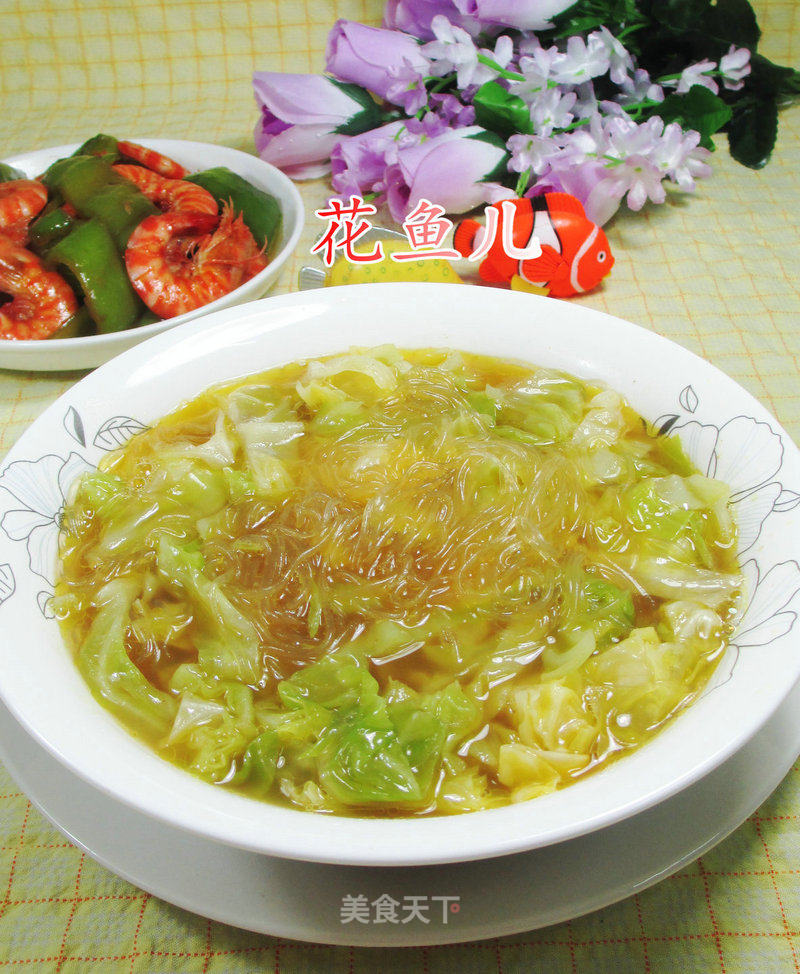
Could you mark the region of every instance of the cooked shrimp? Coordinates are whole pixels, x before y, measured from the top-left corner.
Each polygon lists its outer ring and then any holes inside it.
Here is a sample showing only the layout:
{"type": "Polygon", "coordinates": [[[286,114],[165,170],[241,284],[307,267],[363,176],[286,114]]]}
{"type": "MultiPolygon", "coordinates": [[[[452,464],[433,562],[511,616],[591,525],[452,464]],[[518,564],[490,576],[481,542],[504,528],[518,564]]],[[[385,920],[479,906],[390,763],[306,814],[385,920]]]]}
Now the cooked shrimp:
{"type": "Polygon", "coordinates": [[[7,236],[0,232],[0,294],[11,298],[0,306],[0,339],[41,339],[49,337],[61,328],[78,309],[78,302],[70,287],[58,273],[47,269],[36,255],[18,245],[7,236]]]}
{"type": "Polygon", "coordinates": [[[34,180],[22,179],[0,183],[0,231],[20,245],[24,243],[29,223],[45,206],[48,196],[47,188],[41,183],[34,180]]]}
{"type": "Polygon", "coordinates": [[[233,221],[225,216],[217,229],[211,232],[217,221],[211,214],[183,211],[175,211],[147,217],[132,234],[125,253],[125,261],[129,277],[135,289],[148,308],[165,319],[194,310],[232,291],[245,279],[246,267],[255,256],[242,247],[241,236],[233,221]]]}
{"type": "Polygon", "coordinates": [[[163,211],[187,210],[218,215],[218,206],[216,200],[206,189],[184,180],[166,178],[153,171],[138,165],[119,164],[111,167],[120,175],[132,182],[153,202],[163,211]]]}
{"type": "Polygon", "coordinates": [[[167,178],[174,179],[182,179],[190,172],[180,164],[156,151],[132,142],[124,141],[117,141],[118,150],[126,157],[167,178]]]}

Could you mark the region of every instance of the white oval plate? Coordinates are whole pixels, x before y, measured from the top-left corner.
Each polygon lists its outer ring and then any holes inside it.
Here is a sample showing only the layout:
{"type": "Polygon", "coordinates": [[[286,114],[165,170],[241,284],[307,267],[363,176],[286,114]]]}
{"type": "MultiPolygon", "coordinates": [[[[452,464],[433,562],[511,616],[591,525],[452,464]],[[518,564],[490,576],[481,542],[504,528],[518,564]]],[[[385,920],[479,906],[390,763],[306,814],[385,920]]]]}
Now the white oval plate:
{"type": "Polygon", "coordinates": [[[134,348],[78,383],[30,427],[0,467],[0,586],[6,594],[0,609],[0,694],[18,721],[63,763],[96,787],[160,820],[241,848],[289,858],[367,865],[405,865],[470,860],[544,846],[596,830],[655,805],[702,777],[741,747],[776,710],[800,675],[796,614],[790,610],[800,591],[800,569],[794,557],[800,548],[800,454],[780,426],[758,402],[715,368],[677,345],[624,321],[564,302],[515,293],[453,285],[393,284],[338,288],[284,296],[220,312],[134,348]],[[642,414],[679,433],[696,464],[732,485],[747,587],[744,609],[731,645],[703,696],[646,746],[603,771],[554,794],[515,806],[452,817],[382,820],[316,815],[258,802],[206,784],[162,760],[132,737],[92,699],[48,614],[59,520],[65,490],[76,474],[140,429],[213,383],[297,359],[390,341],[409,347],[446,346],[519,359],[565,370],[621,391],[642,414]]]}
{"type": "MultiPolygon", "coordinates": [[[[140,327],[119,332],[68,339],[36,340],[0,340],[0,368],[13,370],[54,371],[92,368],[150,337],[211,312],[263,297],[276,281],[281,270],[297,245],[304,224],[304,207],[296,187],[281,171],[255,156],[219,145],[180,140],[154,139],[132,139],[177,161],[193,172],[224,165],[276,198],[280,205],[283,219],[279,244],[266,268],[234,291],[192,312],[140,327]]],[[[39,176],[56,160],[75,153],[79,142],[30,152],[2,160],[31,177],[39,176]]]]}

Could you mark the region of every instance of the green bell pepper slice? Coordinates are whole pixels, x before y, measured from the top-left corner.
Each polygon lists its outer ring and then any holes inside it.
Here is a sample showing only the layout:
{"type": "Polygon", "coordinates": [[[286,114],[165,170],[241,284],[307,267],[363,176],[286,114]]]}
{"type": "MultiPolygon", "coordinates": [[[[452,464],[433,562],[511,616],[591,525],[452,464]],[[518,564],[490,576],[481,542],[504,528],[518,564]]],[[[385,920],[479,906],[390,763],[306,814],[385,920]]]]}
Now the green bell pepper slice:
{"type": "Polygon", "coordinates": [[[96,333],[96,327],[86,307],[82,306],[78,310],[59,330],[49,336],[47,340],[58,340],[68,338],[85,337],[96,333]]]}
{"type": "Polygon", "coordinates": [[[186,181],[192,182],[207,190],[219,204],[231,203],[235,213],[241,213],[244,221],[250,230],[259,248],[267,244],[267,254],[275,249],[279,240],[282,218],[280,206],[274,197],[250,184],[247,180],[225,167],[216,167],[186,177],[186,181]]]}
{"type": "Polygon", "coordinates": [[[30,246],[35,252],[39,253],[52,246],[68,234],[75,224],[75,219],[60,208],[55,208],[44,212],[31,224],[28,231],[30,246]]]}
{"type": "Polygon", "coordinates": [[[0,163],[0,182],[6,182],[28,178],[23,172],[5,163],[0,163]]]}
{"type": "Polygon", "coordinates": [[[89,220],[97,220],[107,228],[120,252],[124,250],[133,231],[145,218],[159,212],[158,208],[131,182],[116,173],[106,161],[96,156],[84,155],[68,157],[52,164],[42,177],[42,181],[74,207],[80,217],[89,220]]]}
{"type": "Polygon", "coordinates": [[[108,230],[97,219],[78,224],[62,239],[46,252],[46,259],[58,268],[64,268],[68,277],[76,281],[83,296],[84,304],[100,333],[109,333],[127,329],[135,323],[141,314],[142,306],[131,285],[122,259],[108,230]]]}
{"type": "Polygon", "coordinates": [[[115,137],[104,134],[98,134],[86,141],[75,151],[74,156],[87,155],[100,157],[109,164],[113,164],[119,162],[122,156],[118,148],[118,142],[115,137]]]}

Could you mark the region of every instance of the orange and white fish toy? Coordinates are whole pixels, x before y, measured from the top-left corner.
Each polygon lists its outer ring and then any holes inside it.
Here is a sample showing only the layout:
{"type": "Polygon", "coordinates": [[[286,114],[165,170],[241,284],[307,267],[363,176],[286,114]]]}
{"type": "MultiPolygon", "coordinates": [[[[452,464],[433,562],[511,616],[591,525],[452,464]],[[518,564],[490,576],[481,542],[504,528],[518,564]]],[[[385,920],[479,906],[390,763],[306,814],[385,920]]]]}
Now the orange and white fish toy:
{"type": "MultiPolygon", "coordinates": [[[[606,236],[602,230],[588,219],[579,200],[567,193],[548,193],[543,196],[506,200],[486,208],[497,210],[497,223],[494,239],[478,269],[479,278],[490,283],[505,283],[522,290],[537,290],[555,297],[565,297],[593,290],[612,269],[614,262],[606,236]],[[519,259],[508,255],[503,247],[504,227],[504,213],[510,213],[509,202],[513,207],[512,243],[516,249],[530,249],[535,236],[541,247],[541,255],[535,258],[519,259]]],[[[467,218],[459,223],[454,234],[454,248],[467,259],[481,247],[486,228],[474,219],[467,218]]]]}

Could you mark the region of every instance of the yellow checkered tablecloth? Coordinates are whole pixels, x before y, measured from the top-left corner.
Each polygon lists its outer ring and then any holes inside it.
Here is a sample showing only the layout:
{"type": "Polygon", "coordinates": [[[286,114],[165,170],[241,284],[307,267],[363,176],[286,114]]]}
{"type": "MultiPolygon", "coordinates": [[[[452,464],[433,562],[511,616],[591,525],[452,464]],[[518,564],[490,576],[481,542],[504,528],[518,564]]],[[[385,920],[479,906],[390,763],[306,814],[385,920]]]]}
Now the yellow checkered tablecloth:
{"type": "MultiPolygon", "coordinates": [[[[796,765],[772,797],[724,843],[657,887],[595,914],[531,934],[451,947],[390,950],[312,946],[246,933],[174,908],[117,878],[69,843],[39,815],[0,766],[0,965],[66,971],[405,971],[615,971],[684,971],[767,972],[800,971],[800,765],[796,765]]],[[[319,71],[328,30],[337,17],[379,23],[381,0],[141,0],[131,5],[102,0],[0,0],[0,145],[4,156],[109,131],[127,137],[173,137],[215,142],[250,151],[256,114],[250,83],[252,70],[319,71]]],[[[666,206],[618,217],[607,230],[618,262],[606,287],[579,301],[654,329],[712,361],[767,405],[796,440],[800,440],[800,300],[797,284],[800,226],[797,180],[800,145],[800,106],[783,112],[778,146],[770,166],[758,173],[733,164],[723,146],[713,160],[714,173],[693,198],[673,197],[666,206]]],[[[34,418],[81,375],[0,372],[0,455],[4,454],[34,418]]],[[[763,52],[782,63],[800,65],[800,3],[796,0],[757,0],[763,52]]],[[[293,261],[276,292],[294,290],[297,272],[316,234],[312,215],[293,261]]],[[[300,186],[309,214],[326,199],[324,181],[300,186]]]]}

